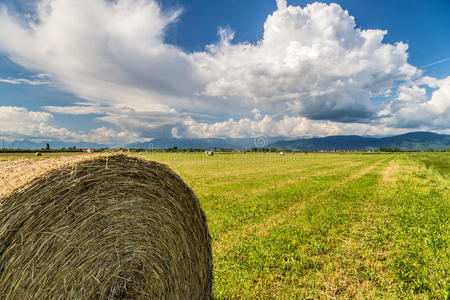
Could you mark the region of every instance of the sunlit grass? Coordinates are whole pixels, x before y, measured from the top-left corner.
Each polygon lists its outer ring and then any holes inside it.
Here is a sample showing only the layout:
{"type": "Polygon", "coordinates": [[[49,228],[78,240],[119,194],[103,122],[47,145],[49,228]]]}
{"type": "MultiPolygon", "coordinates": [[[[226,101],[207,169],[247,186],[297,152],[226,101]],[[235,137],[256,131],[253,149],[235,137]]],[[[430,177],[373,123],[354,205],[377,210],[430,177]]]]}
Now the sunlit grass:
{"type": "Polygon", "coordinates": [[[438,174],[448,172],[448,166],[441,162],[449,157],[444,153],[402,154],[308,154],[280,156],[276,154],[220,154],[210,158],[201,153],[191,154],[153,154],[149,158],[165,162],[179,173],[193,188],[199,197],[207,216],[213,239],[215,278],[214,296],[219,299],[238,298],[355,298],[445,298],[449,296],[450,237],[448,219],[450,212],[448,180],[438,174]],[[432,161],[442,170],[436,173],[424,164],[424,160],[432,161]]]}

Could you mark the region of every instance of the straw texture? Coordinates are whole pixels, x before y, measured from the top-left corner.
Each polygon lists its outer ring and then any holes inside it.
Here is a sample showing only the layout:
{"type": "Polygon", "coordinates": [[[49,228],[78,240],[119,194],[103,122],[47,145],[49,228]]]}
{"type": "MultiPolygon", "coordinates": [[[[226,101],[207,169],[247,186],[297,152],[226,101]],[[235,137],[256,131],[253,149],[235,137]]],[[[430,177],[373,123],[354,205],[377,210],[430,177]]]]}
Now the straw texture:
{"type": "Polygon", "coordinates": [[[211,241],[204,214],[194,193],[173,171],[161,164],[121,155],[88,155],[59,159],[37,159],[32,163],[25,161],[0,164],[0,257],[0,299],[84,299],[89,298],[112,299],[209,299],[211,291],[212,277],[211,241]]]}

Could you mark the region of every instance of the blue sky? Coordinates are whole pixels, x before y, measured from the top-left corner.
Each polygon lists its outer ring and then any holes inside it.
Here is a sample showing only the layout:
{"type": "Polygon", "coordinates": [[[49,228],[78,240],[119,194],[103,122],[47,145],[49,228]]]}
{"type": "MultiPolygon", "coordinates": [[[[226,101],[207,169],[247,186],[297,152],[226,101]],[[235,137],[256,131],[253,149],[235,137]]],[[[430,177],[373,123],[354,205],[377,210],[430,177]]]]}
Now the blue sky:
{"type": "Polygon", "coordinates": [[[341,134],[386,135],[421,130],[449,133],[450,94],[450,2],[446,0],[426,1],[359,1],[355,0],[325,1],[320,5],[311,1],[278,1],[270,0],[184,1],[180,0],[152,1],[120,0],[116,2],[103,0],[71,2],[67,0],[52,0],[41,12],[36,6],[40,1],[20,0],[0,0],[2,7],[0,41],[0,111],[4,116],[0,129],[0,134],[9,140],[50,138],[74,141],[85,140],[113,143],[127,142],[163,136],[182,137],[250,137],[263,135],[314,136],[341,134]],[[352,16],[357,26],[352,28],[352,16]]]}

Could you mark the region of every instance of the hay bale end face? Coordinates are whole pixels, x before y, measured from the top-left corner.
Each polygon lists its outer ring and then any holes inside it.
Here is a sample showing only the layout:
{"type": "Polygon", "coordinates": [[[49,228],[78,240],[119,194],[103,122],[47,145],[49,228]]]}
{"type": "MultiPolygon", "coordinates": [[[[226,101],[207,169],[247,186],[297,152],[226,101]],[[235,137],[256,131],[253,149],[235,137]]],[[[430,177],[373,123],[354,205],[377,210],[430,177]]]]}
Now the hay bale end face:
{"type": "Polygon", "coordinates": [[[24,184],[14,172],[2,178],[14,185],[14,179],[21,184],[12,190],[1,191],[4,184],[0,185],[0,283],[0,298],[25,299],[69,298],[73,299],[90,298],[209,299],[212,286],[211,241],[204,214],[194,193],[173,171],[161,164],[121,155],[107,156],[101,155],[57,160],[41,160],[36,163],[53,165],[44,171],[36,170],[36,176],[28,176],[24,184]]]}

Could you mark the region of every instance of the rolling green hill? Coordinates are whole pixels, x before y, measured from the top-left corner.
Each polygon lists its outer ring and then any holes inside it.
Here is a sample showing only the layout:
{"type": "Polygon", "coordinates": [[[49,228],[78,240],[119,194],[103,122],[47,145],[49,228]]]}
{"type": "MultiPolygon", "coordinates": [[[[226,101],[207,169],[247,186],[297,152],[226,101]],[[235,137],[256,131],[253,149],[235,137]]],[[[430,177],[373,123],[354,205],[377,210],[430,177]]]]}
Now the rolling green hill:
{"type": "Polygon", "coordinates": [[[332,136],[320,138],[300,139],[284,141],[280,141],[272,144],[269,146],[280,149],[303,150],[332,150],[335,148],[338,150],[374,150],[381,147],[390,148],[399,148],[402,150],[417,150],[417,151],[429,149],[438,150],[444,150],[450,147],[450,135],[445,135],[428,132],[413,132],[405,134],[389,137],[378,138],[370,137],[365,137],[353,135],[349,136],[332,136]]]}

